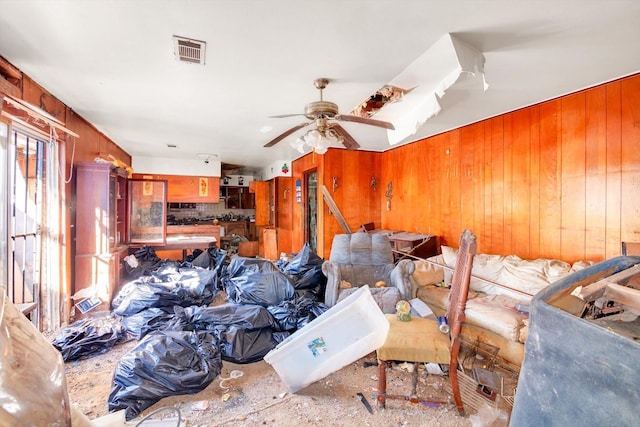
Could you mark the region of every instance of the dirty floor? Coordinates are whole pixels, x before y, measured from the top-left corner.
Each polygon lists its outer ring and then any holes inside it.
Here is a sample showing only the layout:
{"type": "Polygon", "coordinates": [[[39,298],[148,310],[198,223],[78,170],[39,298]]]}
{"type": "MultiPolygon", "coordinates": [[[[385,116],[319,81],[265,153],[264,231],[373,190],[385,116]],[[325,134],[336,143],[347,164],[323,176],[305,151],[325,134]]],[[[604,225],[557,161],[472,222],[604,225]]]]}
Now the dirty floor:
{"type": "MultiPolygon", "coordinates": [[[[169,406],[178,406],[183,421],[180,426],[246,426],[253,425],[276,426],[379,426],[383,427],[426,426],[507,426],[511,407],[509,403],[517,373],[502,371],[507,399],[498,396],[496,401],[492,401],[474,390],[465,389],[472,394],[474,408],[467,405],[467,417],[459,416],[454,406],[449,404],[436,407],[390,399],[385,410],[377,409],[375,399],[378,369],[374,352],[294,394],[290,394],[274,369],[264,361],[248,364],[223,363],[222,372],[205,390],[197,394],[166,397],[128,423],[133,426],[145,416],[158,409],[169,406]],[[356,394],[362,392],[373,409],[370,414],[356,394]]],[[[137,342],[132,341],[115,346],[108,353],[65,364],[67,384],[71,403],[92,420],[108,414],[107,402],[115,365],[137,342]]],[[[425,396],[451,401],[447,391],[448,377],[430,374],[420,366],[418,389],[425,396]]],[[[406,390],[411,385],[411,376],[406,365],[397,365],[389,375],[389,392],[406,390]]],[[[176,417],[176,413],[161,411],[152,418],[176,417]]],[[[166,425],[176,425],[168,420],[166,425]]]]}

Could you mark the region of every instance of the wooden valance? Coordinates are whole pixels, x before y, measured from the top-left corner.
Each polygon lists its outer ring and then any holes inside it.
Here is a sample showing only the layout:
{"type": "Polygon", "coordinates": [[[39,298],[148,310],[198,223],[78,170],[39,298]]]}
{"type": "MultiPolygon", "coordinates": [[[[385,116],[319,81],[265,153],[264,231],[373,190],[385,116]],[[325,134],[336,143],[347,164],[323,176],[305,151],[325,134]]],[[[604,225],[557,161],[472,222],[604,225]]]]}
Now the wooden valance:
{"type": "Polygon", "coordinates": [[[7,94],[0,94],[1,106],[1,115],[30,129],[43,134],[51,135],[52,133],[60,131],[77,138],[79,135],[65,127],[64,124],[43,110],[24,101],[7,94]]]}

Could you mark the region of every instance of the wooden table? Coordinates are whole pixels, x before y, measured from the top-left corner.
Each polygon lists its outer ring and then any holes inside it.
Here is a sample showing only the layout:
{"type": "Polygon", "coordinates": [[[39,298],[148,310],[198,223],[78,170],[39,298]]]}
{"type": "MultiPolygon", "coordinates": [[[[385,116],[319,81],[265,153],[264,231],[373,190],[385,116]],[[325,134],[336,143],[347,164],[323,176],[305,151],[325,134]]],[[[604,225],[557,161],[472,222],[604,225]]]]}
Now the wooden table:
{"type": "Polygon", "coordinates": [[[212,236],[201,236],[197,237],[168,237],[165,245],[148,245],[157,251],[166,250],[182,250],[183,261],[186,259],[188,250],[200,249],[204,250],[215,245],[217,241],[216,237],[212,236]]]}
{"type": "Polygon", "coordinates": [[[394,251],[394,257],[396,261],[404,257],[405,254],[424,259],[438,254],[437,236],[429,234],[425,234],[404,232],[395,232],[388,236],[394,251]]]}

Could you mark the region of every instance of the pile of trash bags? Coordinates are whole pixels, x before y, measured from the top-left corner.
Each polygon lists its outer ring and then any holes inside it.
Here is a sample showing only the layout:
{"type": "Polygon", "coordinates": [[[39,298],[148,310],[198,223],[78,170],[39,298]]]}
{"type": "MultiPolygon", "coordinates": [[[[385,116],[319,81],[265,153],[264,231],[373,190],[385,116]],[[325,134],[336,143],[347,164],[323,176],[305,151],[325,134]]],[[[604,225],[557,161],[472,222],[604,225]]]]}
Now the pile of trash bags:
{"type": "Polygon", "coordinates": [[[200,392],[220,374],[223,361],[241,364],[258,361],[296,330],[303,327],[328,309],[323,303],[326,280],[321,269],[323,260],[306,245],[289,261],[280,260],[274,263],[269,260],[235,256],[229,260],[225,251],[212,247],[184,263],[158,259],[151,248],[144,248],[133,254],[136,260],[127,272],[129,280],[112,300],[112,311],[107,318],[85,318],[60,331],[53,341],[54,345],[62,354],[65,362],[105,352],[113,346],[126,340],[137,339],[139,344],[121,359],[115,370],[112,389],[108,401],[109,411],[124,409],[126,419],[130,420],[165,396],[200,392]],[[224,302],[212,305],[213,300],[223,291],[227,295],[224,302]]]}

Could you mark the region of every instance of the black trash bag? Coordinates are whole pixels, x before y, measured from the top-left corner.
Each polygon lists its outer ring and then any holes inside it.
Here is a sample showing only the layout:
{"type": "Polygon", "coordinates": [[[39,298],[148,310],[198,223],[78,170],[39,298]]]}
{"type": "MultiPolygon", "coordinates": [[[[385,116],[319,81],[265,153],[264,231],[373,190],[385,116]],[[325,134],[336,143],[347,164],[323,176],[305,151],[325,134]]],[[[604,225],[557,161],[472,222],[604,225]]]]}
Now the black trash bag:
{"type": "Polygon", "coordinates": [[[286,301],[276,306],[269,306],[268,310],[278,323],[280,331],[294,331],[301,328],[329,309],[327,306],[319,302],[314,297],[302,296],[290,301],[286,301]]]}
{"type": "Polygon", "coordinates": [[[308,290],[315,294],[318,300],[324,300],[324,295],[327,279],[322,272],[322,265],[325,261],[313,251],[308,243],[305,243],[302,249],[284,266],[279,268],[293,281],[296,291],[304,290],[308,290]]]}
{"type": "Polygon", "coordinates": [[[234,325],[229,326],[221,325],[216,327],[216,336],[219,340],[222,360],[234,363],[243,364],[256,362],[260,360],[279,343],[273,336],[273,330],[269,328],[255,329],[247,329],[234,325]]]}
{"type": "Polygon", "coordinates": [[[198,268],[185,268],[173,273],[168,269],[158,272],[152,276],[146,276],[125,284],[112,301],[113,313],[123,316],[129,316],[138,313],[147,308],[158,308],[178,306],[207,305],[212,302],[217,292],[214,286],[215,272],[210,270],[198,268]],[[165,281],[157,281],[161,279],[165,281]]]}
{"type": "Polygon", "coordinates": [[[290,335],[291,337],[291,332],[285,331],[280,331],[276,332],[273,332],[273,337],[275,341],[279,344],[286,340],[290,335]]]}
{"type": "Polygon", "coordinates": [[[216,274],[214,278],[214,287],[219,290],[223,289],[221,279],[224,264],[228,262],[227,252],[216,247],[212,247],[202,253],[192,262],[193,266],[213,270],[216,274]]]}
{"type": "Polygon", "coordinates": [[[270,313],[266,308],[259,305],[239,304],[228,303],[222,305],[207,307],[200,307],[194,306],[185,308],[175,307],[175,311],[176,317],[181,317],[184,324],[190,325],[193,329],[205,331],[214,331],[216,326],[222,325],[229,326],[235,326],[246,329],[278,328],[278,324],[270,313]]]}
{"type": "Polygon", "coordinates": [[[142,276],[147,275],[158,268],[162,265],[162,261],[155,253],[154,249],[145,245],[144,247],[138,249],[132,254],[135,258],[137,262],[137,266],[131,266],[127,261],[121,262],[124,266],[124,271],[123,278],[128,281],[134,280],[142,276]]]}
{"type": "Polygon", "coordinates": [[[155,330],[165,330],[174,317],[172,312],[168,312],[166,308],[153,308],[146,308],[139,312],[129,316],[125,316],[121,317],[121,323],[126,329],[130,336],[138,340],[142,339],[149,333],[155,330]]]}
{"type": "Polygon", "coordinates": [[[229,299],[240,304],[257,304],[265,307],[278,304],[283,301],[292,299],[295,295],[295,290],[289,278],[283,273],[269,260],[241,257],[235,257],[231,262],[227,270],[228,277],[224,281],[225,290],[229,299]]]}
{"type": "Polygon", "coordinates": [[[300,329],[302,328],[325,312],[330,308],[322,303],[312,298],[303,297],[299,300],[298,304],[301,315],[298,320],[297,328],[300,329]]]}
{"type": "Polygon", "coordinates": [[[64,361],[66,362],[105,353],[113,346],[127,339],[126,330],[117,318],[109,317],[98,317],[96,318],[85,318],[77,321],[59,331],[53,339],[51,343],[62,355],[64,361]]]}
{"type": "Polygon", "coordinates": [[[146,337],[117,363],[113,379],[113,386],[108,400],[109,413],[124,409],[126,420],[130,420],[161,399],[168,396],[197,393],[205,389],[221,372],[222,362],[218,344],[213,334],[188,331],[156,331],[146,337]]]}
{"type": "Polygon", "coordinates": [[[324,260],[317,255],[311,248],[310,243],[305,243],[302,248],[286,265],[283,271],[285,274],[296,275],[303,273],[311,267],[319,265],[321,266],[324,260]]]}
{"type": "Polygon", "coordinates": [[[187,255],[186,259],[185,257],[185,261],[190,263],[194,260],[201,254],[204,252],[202,249],[194,249],[190,255],[187,255]]]}
{"type": "Polygon", "coordinates": [[[213,270],[220,269],[225,260],[227,256],[227,251],[220,249],[217,247],[212,247],[204,251],[197,257],[193,259],[192,263],[194,266],[208,269],[213,270]]]}

